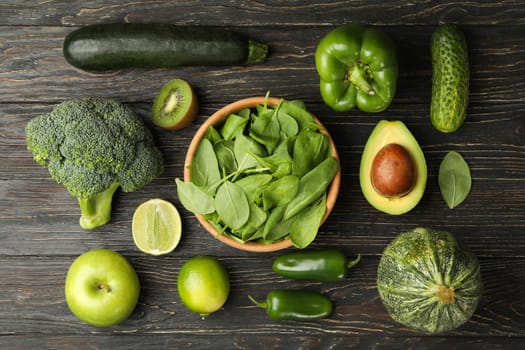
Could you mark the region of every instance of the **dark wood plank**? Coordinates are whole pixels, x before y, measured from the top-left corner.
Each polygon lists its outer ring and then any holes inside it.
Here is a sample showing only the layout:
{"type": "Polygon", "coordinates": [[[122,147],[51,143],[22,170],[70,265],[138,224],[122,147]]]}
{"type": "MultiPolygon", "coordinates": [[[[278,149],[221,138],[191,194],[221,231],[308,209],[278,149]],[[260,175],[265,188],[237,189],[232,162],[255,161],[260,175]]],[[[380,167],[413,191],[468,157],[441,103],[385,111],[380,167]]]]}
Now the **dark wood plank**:
{"type": "MultiPolygon", "coordinates": [[[[271,271],[271,261],[276,254],[244,256],[221,257],[221,260],[229,271],[231,284],[231,294],[223,310],[211,315],[203,321],[199,315],[190,312],[183,307],[176,291],[176,278],[178,270],[186,258],[178,254],[163,258],[149,257],[135,253],[125,255],[135,267],[141,281],[142,291],[138,307],[129,319],[119,326],[99,329],[80,323],[69,311],[63,297],[63,283],[67,269],[75,257],[33,257],[24,260],[14,257],[0,257],[3,266],[11,266],[6,272],[0,297],[5,306],[0,311],[0,335],[19,335],[28,333],[47,336],[93,334],[126,334],[130,333],[151,334],[191,334],[198,328],[201,335],[209,334],[253,335],[271,333],[283,337],[287,334],[346,336],[368,335],[417,337],[421,335],[394,322],[386,313],[375,288],[375,273],[378,261],[377,257],[365,257],[359,265],[350,272],[345,281],[336,283],[318,283],[291,281],[277,276],[271,271]],[[335,307],[334,312],[330,318],[316,322],[284,322],[269,321],[265,311],[254,306],[247,297],[248,293],[257,299],[263,299],[268,291],[279,288],[308,289],[323,292],[333,300],[335,307]]],[[[525,336],[525,321],[523,317],[525,296],[524,288],[514,288],[525,285],[525,276],[522,272],[525,267],[523,259],[493,259],[480,259],[485,290],[477,311],[469,323],[446,335],[452,336],[483,337],[488,335],[498,338],[525,336]]]]}
{"type": "Polygon", "coordinates": [[[524,25],[525,12],[519,2],[511,0],[493,2],[481,1],[458,2],[438,1],[408,4],[404,1],[396,0],[385,1],[377,0],[370,1],[350,0],[343,3],[334,0],[322,1],[308,0],[283,2],[279,1],[266,1],[262,3],[254,1],[218,2],[212,0],[198,1],[139,1],[127,2],[111,1],[69,2],[65,0],[54,0],[41,3],[26,1],[16,4],[8,3],[0,5],[0,24],[19,26],[24,25],[84,25],[98,22],[129,21],[177,23],[183,25],[225,25],[256,26],[335,25],[351,22],[364,22],[376,25],[416,25],[434,23],[441,21],[457,21],[474,25],[524,25]]]}
{"type": "Polygon", "coordinates": [[[274,349],[374,349],[383,350],[404,349],[440,349],[463,350],[498,349],[520,349],[523,344],[523,339],[517,338],[507,338],[503,344],[500,339],[485,337],[393,337],[374,335],[370,336],[348,337],[337,336],[323,337],[306,334],[299,335],[291,334],[284,335],[267,333],[255,335],[247,334],[230,335],[226,334],[215,334],[211,336],[195,334],[189,335],[185,333],[160,333],[152,335],[123,334],[91,334],[83,336],[49,336],[33,337],[13,336],[3,337],[3,349],[10,350],[25,348],[34,348],[50,350],[67,349],[75,350],[79,349],[133,348],[139,344],[141,350],[159,350],[159,343],[163,349],[217,349],[217,343],[229,348],[259,350],[274,349]]]}

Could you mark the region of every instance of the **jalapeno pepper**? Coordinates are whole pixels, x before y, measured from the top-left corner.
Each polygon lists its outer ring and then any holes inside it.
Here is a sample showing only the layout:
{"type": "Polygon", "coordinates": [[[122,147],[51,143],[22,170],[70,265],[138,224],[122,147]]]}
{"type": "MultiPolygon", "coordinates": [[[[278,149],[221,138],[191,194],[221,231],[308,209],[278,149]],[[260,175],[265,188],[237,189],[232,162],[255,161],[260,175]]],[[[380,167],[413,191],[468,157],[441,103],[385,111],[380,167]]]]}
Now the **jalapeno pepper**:
{"type": "Polygon", "coordinates": [[[338,250],[332,249],[325,249],[323,250],[306,250],[296,251],[282,255],[274,260],[273,267],[274,272],[282,276],[294,279],[324,282],[334,282],[344,279],[349,269],[355,265],[360,261],[360,254],[354,260],[348,260],[344,253],[338,250]]]}
{"type": "Polygon", "coordinates": [[[311,321],[327,317],[332,313],[333,306],[331,300],[323,294],[312,291],[300,290],[275,290],[268,293],[264,302],[259,302],[250,296],[249,297],[252,302],[259,307],[266,309],[267,314],[272,320],[278,320],[311,321]]]}
{"type": "Polygon", "coordinates": [[[387,108],[394,97],[396,90],[398,71],[397,55],[395,45],[387,35],[378,29],[370,28],[355,24],[348,24],[336,28],[330,32],[319,42],[315,55],[315,60],[317,71],[320,77],[320,90],[322,98],[326,104],[336,111],[348,111],[356,107],[366,112],[379,112],[387,108]]]}

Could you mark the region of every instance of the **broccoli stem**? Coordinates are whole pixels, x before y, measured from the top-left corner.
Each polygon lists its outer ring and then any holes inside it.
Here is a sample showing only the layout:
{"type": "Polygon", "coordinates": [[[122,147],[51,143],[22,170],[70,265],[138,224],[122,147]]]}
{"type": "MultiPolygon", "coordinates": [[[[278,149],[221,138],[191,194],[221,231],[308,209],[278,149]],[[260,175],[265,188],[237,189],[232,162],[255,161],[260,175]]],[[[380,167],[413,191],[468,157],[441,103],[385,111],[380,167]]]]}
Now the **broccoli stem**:
{"type": "Polygon", "coordinates": [[[81,227],[85,229],[93,229],[107,223],[111,219],[112,199],[114,194],[120,185],[116,179],[107,189],[97,194],[93,197],[87,198],[78,198],[82,215],[79,222],[81,227]]]}

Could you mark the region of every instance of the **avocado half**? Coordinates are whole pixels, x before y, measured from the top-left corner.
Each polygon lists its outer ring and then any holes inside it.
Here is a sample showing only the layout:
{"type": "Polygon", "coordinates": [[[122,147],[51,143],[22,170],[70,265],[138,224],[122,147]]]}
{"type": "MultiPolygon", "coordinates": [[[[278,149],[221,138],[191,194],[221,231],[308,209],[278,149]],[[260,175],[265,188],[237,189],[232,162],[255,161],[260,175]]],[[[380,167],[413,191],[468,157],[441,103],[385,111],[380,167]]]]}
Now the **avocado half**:
{"type": "Polygon", "coordinates": [[[369,203],[375,208],[383,212],[394,215],[404,214],[412,209],[418,204],[422,197],[425,190],[427,179],[427,167],[424,155],[417,141],[402,121],[395,121],[381,120],[374,128],[368,139],[363,152],[360,165],[360,184],[362,192],[369,203]],[[409,154],[414,164],[415,170],[415,181],[411,190],[407,193],[401,196],[393,197],[387,197],[382,195],[375,189],[371,179],[372,165],[375,157],[382,148],[387,145],[393,143],[402,146],[409,154]]]}

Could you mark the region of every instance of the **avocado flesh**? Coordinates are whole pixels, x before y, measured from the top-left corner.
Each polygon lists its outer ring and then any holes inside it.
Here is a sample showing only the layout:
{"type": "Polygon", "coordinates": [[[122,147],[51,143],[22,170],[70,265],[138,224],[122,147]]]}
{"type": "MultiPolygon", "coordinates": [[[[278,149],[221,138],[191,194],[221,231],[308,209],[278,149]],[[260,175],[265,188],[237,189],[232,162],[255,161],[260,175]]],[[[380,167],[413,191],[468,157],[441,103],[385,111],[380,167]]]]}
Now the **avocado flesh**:
{"type": "Polygon", "coordinates": [[[371,205],[378,210],[393,215],[398,215],[403,214],[411,210],[418,204],[422,197],[425,190],[427,178],[427,167],[424,155],[417,141],[402,121],[395,121],[381,120],[373,130],[368,139],[363,152],[360,165],[360,185],[364,196],[371,205]],[[371,176],[372,164],[377,153],[385,146],[392,143],[397,144],[405,148],[409,153],[415,165],[416,171],[416,181],[411,191],[403,196],[395,197],[387,197],[383,196],[376,191],[372,183],[371,176]]]}

